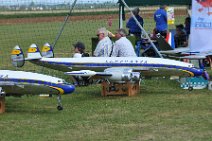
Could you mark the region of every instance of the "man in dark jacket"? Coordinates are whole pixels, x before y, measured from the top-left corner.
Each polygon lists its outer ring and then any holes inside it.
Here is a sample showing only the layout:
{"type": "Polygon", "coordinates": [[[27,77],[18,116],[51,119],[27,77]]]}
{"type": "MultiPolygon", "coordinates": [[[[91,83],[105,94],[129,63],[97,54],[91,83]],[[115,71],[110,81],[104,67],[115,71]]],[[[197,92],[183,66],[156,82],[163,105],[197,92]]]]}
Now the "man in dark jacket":
{"type": "MultiPolygon", "coordinates": [[[[134,34],[135,36],[139,36],[140,38],[141,32],[142,32],[140,28],[137,24],[133,17],[130,17],[126,25],[127,28],[129,28],[129,34],[134,34]]],[[[138,21],[141,25],[143,27],[144,22],[142,17],[139,15],[140,10],[137,6],[137,8],[133,9],[133,11],[132,11],[134,15],[138,21]]]]}

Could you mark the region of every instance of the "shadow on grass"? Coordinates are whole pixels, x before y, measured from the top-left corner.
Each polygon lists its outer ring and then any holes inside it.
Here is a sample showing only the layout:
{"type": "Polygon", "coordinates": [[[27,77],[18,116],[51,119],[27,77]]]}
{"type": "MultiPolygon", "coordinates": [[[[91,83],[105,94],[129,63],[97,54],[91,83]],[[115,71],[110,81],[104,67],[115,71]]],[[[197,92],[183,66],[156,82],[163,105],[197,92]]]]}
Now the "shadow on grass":
{"type": "Polygon", "coordinates": [[[59,111],[58,111],[56,107],[57,107],[57,103],[55,98],[48,98],[43,99],[39,98],[35,98],[37,97],[35,96],[28,97],[24,96],[19,98],[13,97],[6,97],[5,103],[6,113],[21,113],[38,114],[55,114],[57,112],[61,112],[59,111]],[[54,102],[50,102],[54,99],[56,101],[54,102]]]}

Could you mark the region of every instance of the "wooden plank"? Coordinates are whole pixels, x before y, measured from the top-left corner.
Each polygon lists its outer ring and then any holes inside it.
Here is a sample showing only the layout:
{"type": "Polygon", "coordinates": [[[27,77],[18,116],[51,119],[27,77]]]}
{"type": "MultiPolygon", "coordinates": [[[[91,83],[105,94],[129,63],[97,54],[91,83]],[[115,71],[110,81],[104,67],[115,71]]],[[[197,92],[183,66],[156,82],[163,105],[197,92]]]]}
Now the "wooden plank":
{"type": "Polygon", "coordinates": [[[140,87],[139,82],[133,83],[128,82],[126,83],[116,83],[108,84],[108,83],[104,81],[103,83],[102,81],[102,96],[117,95],[121,95],[134,96],[138,94],[140,90],[140,87]]]}

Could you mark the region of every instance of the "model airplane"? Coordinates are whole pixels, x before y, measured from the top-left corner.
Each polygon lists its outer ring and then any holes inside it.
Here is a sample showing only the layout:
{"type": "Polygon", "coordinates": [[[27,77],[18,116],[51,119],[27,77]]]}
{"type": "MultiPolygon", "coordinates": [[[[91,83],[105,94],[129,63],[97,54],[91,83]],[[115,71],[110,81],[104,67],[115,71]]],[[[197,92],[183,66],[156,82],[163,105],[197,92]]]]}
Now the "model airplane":
{"type": "Polygon", "coordinates": [[[164,54],[165,55],[172,55],[178,57],[191,56],[191,55],[193,56],[189,58],[191,58],[196,55],[197,56],[193,58],[198,58],[198,56],[201,58],[205,57],[206,58],[208,56],[212,55],[212,50],[206,51],[205,52],[193,51],[190,50],[190,47],[186,46],[188,47],[180,47],[173,49],[168,43],[161,35],[157,35],[156,37],[160,51],[160,53],[164,54]]]}
{"type": "Polygon", "coordinates": [[[32,44],[28,50],[27,58],[23,59],[23,53],[21,49],[18,45],[14,48],[11,54],[12,59],[13,63],[17,68],[23,66],[25,60],[31,61],[29,62],[42,66],[62,71],[69,75],[74,76],[79,76],[88,79],[103,78],[111,82],[130,81],[139,81],[142,76],[184,76],[188,77],[199,76],[204,74],[204,70],[196,68],[192,64],[173,60],[167,59],[158,58],[140,57],[94,57],[70,58],[53,58],[53,51],[50,45],[44,49],[42,49],[42,53],[40,53],[39,49],[36,44],[32,44]],[[50,54],[52,55],[48,55],[48,59],[45,55],[50,54]],[[43,56],[40,54],[46,54],[43,56]]]}
{"type": "Polygon", "coordinates": [[[26,94],[38,95],[41,94],[53,94],[58,95],[58,104],[57,108],[58,110],[62,110],[63,108],[61,102],[61,95],[64,94],[68,94],[72,93],[75,89],[74,85],[69,84],[62,79],[55,77],[50,76],[36,73],[20,71],[2,70],[0,70],[0,82],[1,92],[1,96],[20,96],[26,94]]]}
{"type": "Polygon", "coordinates": [[[165,40],[162,36],[158,35],[156,37],[158,44],[158,46],[160,50],[160,52],[164,57],[169,58],[185,59],[194,60],[200,60],[198,61],[206,60],[210,66],[211,70],[212,68],[212,62],[211,58],[212,54],[212,50],[205,51],[203,52],[196,51],[192,51],[191,52],[190,47],[180,47],[173,49],[165,40]]]}

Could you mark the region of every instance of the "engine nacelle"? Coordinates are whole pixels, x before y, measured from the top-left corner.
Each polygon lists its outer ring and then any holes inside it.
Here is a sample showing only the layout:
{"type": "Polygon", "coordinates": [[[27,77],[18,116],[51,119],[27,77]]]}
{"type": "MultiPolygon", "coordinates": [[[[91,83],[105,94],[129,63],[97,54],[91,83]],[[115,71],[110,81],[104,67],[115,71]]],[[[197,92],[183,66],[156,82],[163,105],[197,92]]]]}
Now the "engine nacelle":
{"type": "Polygon", "coordinates": [[[108,77],[108,80],[112,82],[116,82],[127,81],[139,81],[140,77],[140,73],[138,72],[125,72],[119,73],[121,72],[117,73],[119,72],[114,72],[113,71],[112,76],[108,77]]]}
{"type": "Polygon", "coordinates": [[[131,75],[131,80],[134,81],[139,81],[140,79],[140,73],[138,72],[132,72],[131,75]]]}
{"type": "Polygon", "coordinates": [[[123,83],[127,81],[139,81],[140,79],[140,73],[138,72],[133,72],[133,70],[128,68],[109,68],[104,71],[105,72],[109,74],[112,74],[112,76],[108,76],[107,79],[111,82],[118,82],[123,83]]]}

